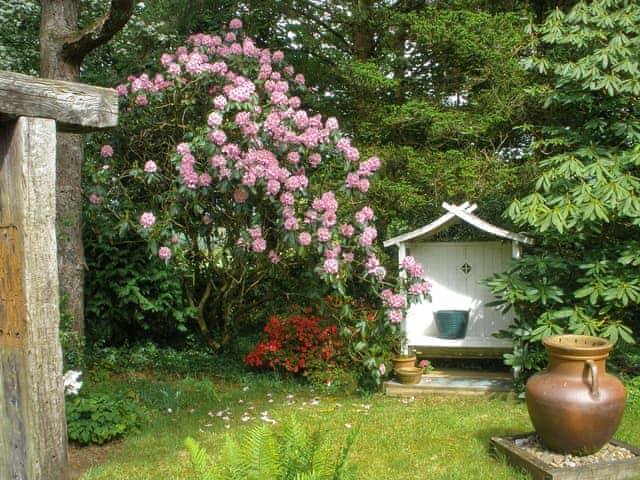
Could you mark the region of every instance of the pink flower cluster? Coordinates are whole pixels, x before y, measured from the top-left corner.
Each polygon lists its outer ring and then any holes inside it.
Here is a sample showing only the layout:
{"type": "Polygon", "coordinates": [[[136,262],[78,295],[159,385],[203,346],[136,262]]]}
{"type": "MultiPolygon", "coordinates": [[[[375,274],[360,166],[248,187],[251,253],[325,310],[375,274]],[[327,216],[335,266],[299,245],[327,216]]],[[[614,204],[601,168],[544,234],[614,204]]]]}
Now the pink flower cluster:
{"type": "Polygon", "coordinates": [[[360,236],[359,243],[361,247],[371,247],[374,241],[377,237],[377,229],[372,226],[367,226],[364,230],[360,236]]]}
{"type": "Polygon", "coordinates": [[[388,307],[387,315],[391,323],[400,323],[404,317],[404,309],[407,305],[406,298],[401,294],[395,294],[391,289],[386,289],[381,292],[381,297],[383,301],[384,305],[388,307]]]}
{"type": "Polygon", "coordinates": [[[144,212],[141,216],[139,220],[140,225],[144,228],[147,229],[151,227],[155,224],[156,220],[156,219],[155,215],[151,212],[144,212]]]}
{"type": "Polygon", "coordinates": [[[355,218],[358,223],[364,224],[372,220],[374,216],[374,212],[373,211],[370,207],[366,206],[364,208],[359,211],[355,213],[355,218]]]}
{"type": "Polygon", "coordinates": [[[267,246],[266,240],[263,238],[262,229],[260,226],[257,226],[246,230],[251,240],[246,244],[251,246],[250,247],[253,252],[260,253],[265,251],[267,246]]]}
{"type": "Polygon", "coordinates": [[[376,277],[380,280],[384,280],[386,274],[386,270],[380,263],[375,253],[370,253],[365,263],[365,268],[368,274],[376,277]]]}
{"type": "Polygon", "coordinates": [[[158,249],[158,256],[161,260],[165,260],[165,261],[170,259],[172,255],[171,249],[167,246],[163,246],[158,249]]]}
{"type": "Polygon", "coordinates": [[[422,265],[416,261],[413,256],[405,256],[402,261],[401,265],[403,269],[407,271],[412,277],[418,278],[422,278],[424,273],[424,269],[422,265]]]}
{"type": "Polygon", "coordinates": [[[95,205],[97,205],[101,203],[103,199],[101,198],[103,197],[94,192],[92,192],[89,196],[88,198],[89,202],[95,205]]]}
{"type": "Polygon", "coordinates": [[[154,161],[150,160],[146,162],[145,163],[143,169],[144,173],[156,173],[158,168],[157,169],[157,165],[154,161]]]}
{"type": "Polygon", "coordinates": [[[105,158],[109,158],[113,156],[114,150],[113,152],[113,147],[110,145],[102,145],[100,153],[101,157],[105,158]]]}

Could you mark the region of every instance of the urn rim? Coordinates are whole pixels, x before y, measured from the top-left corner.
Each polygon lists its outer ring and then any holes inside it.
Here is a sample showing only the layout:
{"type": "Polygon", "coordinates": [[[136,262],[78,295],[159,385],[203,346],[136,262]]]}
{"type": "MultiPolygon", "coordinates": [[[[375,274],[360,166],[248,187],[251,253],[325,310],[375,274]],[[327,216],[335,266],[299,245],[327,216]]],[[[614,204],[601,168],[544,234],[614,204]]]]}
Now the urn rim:
{"type": "Polygon", "coordinates": [[[607,356],[613,346],[610,341],[603,338],[585,335],[565,334],[545,337],[543,343],[549,354],[567,355],[581,357],[594,357],[607,356]]]}

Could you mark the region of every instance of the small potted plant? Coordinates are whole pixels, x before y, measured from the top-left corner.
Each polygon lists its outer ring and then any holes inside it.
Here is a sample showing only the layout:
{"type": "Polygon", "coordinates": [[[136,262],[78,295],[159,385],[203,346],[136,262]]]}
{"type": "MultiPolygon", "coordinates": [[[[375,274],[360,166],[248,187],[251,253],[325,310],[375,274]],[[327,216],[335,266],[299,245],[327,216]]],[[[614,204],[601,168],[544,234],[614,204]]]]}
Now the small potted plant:
{"type": "Polygon", "coordinates": [[[409,366],[399,367],[394,370],[395,376],[399,383],[406,384],[416,384],[420,382],[423,375],[434,369],[431,362],[423,358],[416,367],[415,364],[409,366]]]}
{"type": "Polygon", "coordinates": [[[394,371],[400,368],[415,367],[416,363],[416,355],[412,352],[409,351],[405,334],[401,329],[398,329],[398,342],[396,350],[395,348],[391,360],[394,371]]]}
{"type": "Polygon", "coordinates": [[[395,377],[399,383],[406,384],[416,384],[420,382],[422,375],[422,368],[418,367],[414,365],[415,366],[401,367],[394,370],[395,377]]]}

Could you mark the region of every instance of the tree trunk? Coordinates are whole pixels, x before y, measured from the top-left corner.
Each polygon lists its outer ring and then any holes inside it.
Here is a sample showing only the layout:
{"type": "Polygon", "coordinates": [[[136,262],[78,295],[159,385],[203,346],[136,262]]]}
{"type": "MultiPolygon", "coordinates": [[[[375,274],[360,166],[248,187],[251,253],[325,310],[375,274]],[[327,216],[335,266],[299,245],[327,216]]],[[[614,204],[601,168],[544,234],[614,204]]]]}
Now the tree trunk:
{"type": "MultiPolygon", "coordinates": [[[[83,135],[58,132],[56,154],[56,200],[57,204],[56,221],[58,248],[58,266],[60,293],[64,303],[64,312],[73,316],[73,329],[81,335],[84,335],[84,309],[83,292],[85,263],[81,232],[82,197],[81,180],[81,166],[83,158],[83,135]]],[[[80,77],[80,62],[66,58],[63,54],[64,39],[77,31],[79,2],[75,0],[41,0],[40,56],[40,76],[47,78],[78,82],[80,77]]]]}
{"type": "Polygon", "coordinates": [[[354,22],[352,28],[354,50],[354,54],[357,59],[363,61],[368,60],[373,56],[375,44],[373,25],[373,10],[374,8],[372,0],[358,0],[354,5],[354,22]]]}
{"type": "MultiPolygon", "coordinates": [[[[64,301],[64,312],[73,316],[73,329],[84,336],[84,272],[86,265],[82,240],[82,197],[81,168],[84,156],[83,135],[57,132],[56,183],[57,201],[56,224],[57,228],[59,281],[61,297],[64,301]]],[[[86,29],[80,30],[78,26],[80,0],[41,0],[40,51],[40,76],[47,78],[78,82],[80,78],[80,67],[86,54],[107,41],[126,24],[133,11],[133,0],[111,0],[110,10],[86,29]]]]}

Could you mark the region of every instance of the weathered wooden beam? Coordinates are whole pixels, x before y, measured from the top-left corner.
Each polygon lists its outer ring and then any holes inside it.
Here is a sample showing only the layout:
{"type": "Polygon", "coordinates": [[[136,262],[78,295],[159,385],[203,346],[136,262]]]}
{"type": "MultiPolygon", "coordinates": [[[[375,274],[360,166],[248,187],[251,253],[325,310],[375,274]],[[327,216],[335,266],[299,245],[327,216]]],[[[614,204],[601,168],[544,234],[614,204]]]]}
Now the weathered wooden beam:
{"type": "Polygon", "coordinates": [[[22,117],[16,121],[3,124],[0,130],[0,270],[0,386],[0,479],[23,480],[63,480],[68,478],[65,411],[62,378],[62,356],[59,339],[59,303],[55,224],[55,204],[56,125],[54,120],[22,117]]]}
{"type": "Polygon", "coordinates": [[[54,119],[58,124],[58,129],[65,131],[83,131],[114,126],[117,124],[118,108],[118,98],[116,90],[70,82],[38,78],[17,73],[0,70],[0,115],[17,118],[21,116],[54,119]]]}

